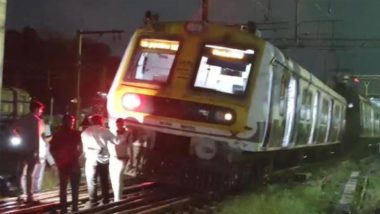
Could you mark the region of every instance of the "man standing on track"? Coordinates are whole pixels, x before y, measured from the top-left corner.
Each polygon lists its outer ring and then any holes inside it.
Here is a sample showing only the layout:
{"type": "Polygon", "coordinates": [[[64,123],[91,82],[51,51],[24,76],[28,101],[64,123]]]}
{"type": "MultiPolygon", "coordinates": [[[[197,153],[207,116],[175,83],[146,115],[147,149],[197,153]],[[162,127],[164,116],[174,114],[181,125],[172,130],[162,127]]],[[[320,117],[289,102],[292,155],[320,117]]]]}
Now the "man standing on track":
{"type": "Polygon", "coordinates": [[[117,131],[116,129],[117,134],[116,139],[117,137],[116,144],[108,143],[108,149],[110,154],[109,167],[110,178],[114,196],[114,201],[120,201],[123,187],[124,187],[123,174],[127,161],[132,157],[132,149],[131,145],[133,137],[131,131],[127,130],[124,126],[125,124],[123,118],[118,118],[116,121],[117,131]]]}
{"type": "Polygon", "coordinates": [[[102,200],[103,204],[109,203],[109,193],[108,195],[109,187],[108,179],[109,173],[108,169],[109,163],[109,153],[107,148],[107,144],[110,143],[115,144],[116,138],[114,134],[111,131],[104,127],[103,117],[99,115],[93,115],[91,118],[91,125],[82,132],[81,137],[82,137],[83,149],[86,157],[85,168],[86,179],[89,196],[90,203],[90,207],[97,206],[97,176],[99,176],[100,180],[102,195],[102,200]]]}
{"type": "Polygon", "coordinates": [[[33,183],[37,182],[32,176],[36,164],[39,160],[39,141],[42,136],[43,132],[43,121],[41,118],[44,108],[44,106],[41,102],[33,100],[30,104],[30,113],[25,116],[18,121],[16,125],[17,132],[18,132],[22,140],[22,153],[20,157],[21,159],[21,176],[20,181],[23,192],[26,196],[26,203],[38,203],[38,201],[35,201],[33,197],[33,183]]]}
{"type": "Polygon", "coordinates": [[[72,115],[65,115],[62,120],[62,127],[54,134],[50,144],[50,150],[56,162],[58,169],[60,184],[59,194],[60,196],[61,213],[67,213],[67,186],[69,179],[71,184],[72,204],[72,212],[78,211],[78,199],[80,179],[81,169],[80,170],[79,158],[82,153],[82,148],[80,132],[74,129],[75,119],[72,115]]]}
{"type": "Polygon", "coordinates": [[[49,164],[56,173],[56,168],[54,160],[49,150],[49,144],[51,140],[51,134],[50,125],[48,125],[43,122],[43,133],[39,140],[39,160],[36,164],[34,168],[33,175],[33,180],[37,182],[33,182],[33,193],[38,193],[42,191],[42,186],[46,164],[49,164]]]}

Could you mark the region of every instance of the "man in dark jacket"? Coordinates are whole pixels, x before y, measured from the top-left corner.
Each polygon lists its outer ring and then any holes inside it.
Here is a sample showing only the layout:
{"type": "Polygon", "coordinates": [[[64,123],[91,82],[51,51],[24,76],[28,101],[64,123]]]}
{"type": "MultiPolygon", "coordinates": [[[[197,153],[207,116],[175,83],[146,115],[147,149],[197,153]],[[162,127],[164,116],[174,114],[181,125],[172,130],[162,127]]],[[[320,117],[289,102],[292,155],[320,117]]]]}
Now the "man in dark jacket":
{"type": "Polygon", "coordinates": [[[72,210],[73,212],[78,210],[78,199],[80,179],[80,174],[81,174],[79,162],[79,158],[82,153],[82,148],[80,132],[74,129],[75,119],[72,115],[65,115],[62,120],[62,127],[54,134],[51,142],[50,143],[50,151],[52,155],[55,160],[58,170],[60,182],[60,188],[59,193],[60,197],[61,213],[67,213],[67,186],[69,179],[71,184],[72,202],[72,210]]]}

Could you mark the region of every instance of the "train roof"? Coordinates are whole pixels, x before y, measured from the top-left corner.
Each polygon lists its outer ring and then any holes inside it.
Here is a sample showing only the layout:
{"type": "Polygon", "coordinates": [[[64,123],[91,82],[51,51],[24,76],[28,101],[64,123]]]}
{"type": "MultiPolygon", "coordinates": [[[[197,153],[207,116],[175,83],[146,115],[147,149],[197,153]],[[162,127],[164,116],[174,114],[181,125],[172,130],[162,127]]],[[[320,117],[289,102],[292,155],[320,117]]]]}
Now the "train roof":
{"type": "Polygon", "coordinates": [[[256,37],[258,39],[264,41],[261,37],[261,32],[255,28],[256,29],[252,29],[252,27],[247,27],[250,25],[242,24],[229,24],[213,22],[191,21],[169,21],[165,22],[159,22],[149,25],[142,26],[137,30],[150,30],[170,32],[178,32],[183,29],[191,33],[199,33],[211,29],[214,33],[219,32],[223,33],[230,32],[236,33],[240,32],[243,34],[256,37]]]}

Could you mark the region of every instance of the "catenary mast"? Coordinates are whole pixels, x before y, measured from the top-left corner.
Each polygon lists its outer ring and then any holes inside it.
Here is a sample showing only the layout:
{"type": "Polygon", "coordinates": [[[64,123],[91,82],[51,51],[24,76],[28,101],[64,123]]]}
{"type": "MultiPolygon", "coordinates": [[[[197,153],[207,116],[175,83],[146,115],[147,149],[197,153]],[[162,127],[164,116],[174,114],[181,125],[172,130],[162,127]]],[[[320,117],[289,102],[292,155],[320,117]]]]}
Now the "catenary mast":
{"type": "Polygon", "coordinates": [[[1,101],[2,87],[3,72],[4,52],[4,47],[5,29],[6,11],[6,6],[7,0],[0,0],[0,99],[1,101]]]}

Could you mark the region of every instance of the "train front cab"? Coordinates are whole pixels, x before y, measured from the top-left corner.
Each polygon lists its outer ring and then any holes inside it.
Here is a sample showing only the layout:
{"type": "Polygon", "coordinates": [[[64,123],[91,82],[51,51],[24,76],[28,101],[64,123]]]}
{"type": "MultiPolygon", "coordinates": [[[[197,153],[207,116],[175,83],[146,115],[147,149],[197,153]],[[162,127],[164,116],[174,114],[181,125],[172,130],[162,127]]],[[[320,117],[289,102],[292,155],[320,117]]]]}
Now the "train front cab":
{"type": "MultiPolygon", "coordinates": [[[[225,151],[231,151],[229,146],[237,143],[237,135],[247,128],[247,112],[250,104],[257,71],[261,63],[263,41],[248,33],[242,32],[236,28],[210,24],[205,26],[204,32],[188,32],[185,24],[168,23],[156,30],[143,28],[134,35],[122,61],[109,93],[107,107],[111,119],[119,117],[131,119],[128,123],[143,134],[150,133],[148,138],[153,139],[154,143],[150,144],[150,159],[157,151],[162,153],[162,159],[168,159],[173,156],[183,163],[176,167],[191,166],[198,162],[210,165],[205,161],[192,159],[196,156],[200,156],[205,160],[220,160],[214,169],[222,171],[226,169],[225,162],[230,158],[225,151]]],[[[160,168],[169,172],[173,167],[166,160],[166,165],[160,168]]],[[[159,170],[160,166],[151,167],[153,172],[159,170]]],[[[163,162],[155,161],[156,166],[163,162]]]]}

